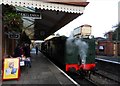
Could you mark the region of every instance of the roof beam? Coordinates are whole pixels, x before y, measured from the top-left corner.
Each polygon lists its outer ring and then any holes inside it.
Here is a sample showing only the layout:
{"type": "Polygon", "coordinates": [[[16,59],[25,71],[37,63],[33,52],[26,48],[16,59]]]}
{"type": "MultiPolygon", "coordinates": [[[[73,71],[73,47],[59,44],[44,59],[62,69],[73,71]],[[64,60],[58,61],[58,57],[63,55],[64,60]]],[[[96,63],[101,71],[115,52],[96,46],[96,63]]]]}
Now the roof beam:
{"type": "Polygon", "coordinates": [[[59,2],[54,2],[56,1],[52,2],[54,1],[42,2],[45,0],[39,0],[41,1],[35,0],[3,0],[2,3],[5,4],[16,6],[30,7],[39,8],[43,10],[43,9],[47,10],[51,10],[60,11],[68,13],[78,13],[78,14],[83,12],[84,11],[84,7],[88,4],[81,4],[84,3],[88,3],[86,2],[80,2],[82,1],[78,2],[75,2],[72,0],[74,2],[61,2],[63,1],[59,2]]]}
{"type": "Polygon", "coordinates": [[[60,18],[62,19],[58,22],[56,22],[55,26],[52,27],[49,32],[52,34],[56,31],[63,27],[63,25],[64,27],[66,23],[64,22],[68,22],[68,23],[77,17],[79,17],[77,16],[82,14],[71,14],[73,13],[69,14],[71,13],[66,13],[63,18],[60,18]],[[74,16],[73,17],[73,15],[74,15],[74,16]],[[57,28],[57,29],[56,30],[56,28],[57,28]]]}
{"type": "MultiPolygon", "coordinates": [[[[39,29],[39,28],[37,28],[37,27],[40,27],[41,26],[45,28],[51,28],[48,25],[43,24],[40,22],[37,25],[35,21],[35,28],[39,29]],[[38,26],[36,27],[36,26],[38,26]]],[[[36,20],[39,21],[39,20],[36,20]]]]}

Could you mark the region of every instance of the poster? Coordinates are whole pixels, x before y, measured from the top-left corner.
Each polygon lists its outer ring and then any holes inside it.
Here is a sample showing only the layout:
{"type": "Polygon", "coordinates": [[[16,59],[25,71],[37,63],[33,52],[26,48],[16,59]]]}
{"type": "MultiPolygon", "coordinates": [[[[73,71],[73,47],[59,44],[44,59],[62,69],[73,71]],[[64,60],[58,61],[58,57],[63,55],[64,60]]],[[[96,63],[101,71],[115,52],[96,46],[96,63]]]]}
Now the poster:
{"type": "Polygon", "coordinates": [[[2,76],[3,80],[12,79],[18,79],[19,77],[20,68],[19,63],[19,58],[6,58],[4,59],[3,70],[3,78],[2,76]]]}

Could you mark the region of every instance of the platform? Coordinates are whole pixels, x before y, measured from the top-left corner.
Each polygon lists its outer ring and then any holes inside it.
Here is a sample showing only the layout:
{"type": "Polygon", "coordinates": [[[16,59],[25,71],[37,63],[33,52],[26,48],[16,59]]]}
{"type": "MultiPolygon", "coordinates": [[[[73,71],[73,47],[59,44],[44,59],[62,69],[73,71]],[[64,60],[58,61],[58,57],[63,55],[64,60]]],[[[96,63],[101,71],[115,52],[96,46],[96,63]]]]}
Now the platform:
{"type": "Polygon", "coordinates": [[[42,53],[38,52],[40,53],[37,55],[36,54],[32,52],[31,55],[32,67],[30,68],[26,67],[28,68],[23,68],[21,71],[21,75],[19,80],[14,80],[4,81],[2,82],[3,86],[5,85],[3,84],[17,84],[15,85],[20,84],[38,84],[45,85],[43,84],[47,85],[50,84],[48,85],[52,85],[67,86],[65,85],[76,86],[77,84],[77,83],[73,81],[73,82],[69,79],[71,78],[66,77],[66,75],[61,72],[56,66],[47,59],[47,57],[45,57],[42,53]]]}
{"type": "Polygon", "coordinates": [[[119,67],[120,69],[120,58],[118,57],[114,57],[104,56],[100,56],[98,57],[97,55],[97,58],[95,60],[97,64],[96,63],[96,67],[99,71],[100,70],[113,74],[111,75],[114,75],[118,77],[120,77],[120,72],[119,74],[120,70],[119,67]]]}
{"type": "Polygon", "coordinates": [[[97,56],[98,57],[95,59],[99,60],[109,62],[117,64],[120,64],[120,57],[118,57],[110,56],[112,57],[108,56],[97,56]]]}

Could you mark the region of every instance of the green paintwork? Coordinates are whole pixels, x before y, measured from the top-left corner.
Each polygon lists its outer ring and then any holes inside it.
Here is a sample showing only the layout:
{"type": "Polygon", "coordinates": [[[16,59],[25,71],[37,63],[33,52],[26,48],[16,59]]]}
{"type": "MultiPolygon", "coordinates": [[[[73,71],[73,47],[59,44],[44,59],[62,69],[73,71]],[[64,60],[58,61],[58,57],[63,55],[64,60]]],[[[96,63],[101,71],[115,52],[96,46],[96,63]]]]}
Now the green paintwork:
{"type": "MultiPolygon", "coordinates": [[[[74,39],[72,42],[68,43],[66,41],[66,45],[65,56],[65,63],[72,64],[70,63],[76,64],[80,63],[79,60],[80,62],[79,58],[80,54],[79,55],[79,50],[78,46],[74,43],[74,39]]],[[[86,42],[88,46],[87,54],[86,61],[85,63],[89,64],[90,63],[94,63],[95,61],[95,40],[93,39],[82,39],[82,41],[86,42]]],[[[82,60],[82,57],[81,58],[82,60]]]]}
{"type": "Polygon", "coordinates": [[[73,41],[68,43],[69,42],[66,42],[66,46],[65,55],[65,62],[70,64],[73,63],[73,64],[76,63],[74,64],[78,63],[78,55],[79,55],[78,51],[78,47],[74,44],[74,39],[73,41]]]}
{"type": "Polygon", "coordinates": [[[95,61],[95,40],[93,39],[83,39],[83,41],[85,41],[88,45],[88,49],[87,53],[86,62],[87,64],[92,63],[96,62],[95,61]]]}

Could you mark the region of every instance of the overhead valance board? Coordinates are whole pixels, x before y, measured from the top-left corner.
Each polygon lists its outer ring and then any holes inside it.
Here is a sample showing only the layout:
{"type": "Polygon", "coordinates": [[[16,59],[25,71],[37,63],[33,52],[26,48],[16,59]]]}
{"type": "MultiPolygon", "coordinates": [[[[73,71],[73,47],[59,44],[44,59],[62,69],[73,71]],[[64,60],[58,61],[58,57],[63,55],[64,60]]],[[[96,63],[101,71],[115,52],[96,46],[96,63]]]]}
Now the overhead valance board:
{"type": "Polygon", "coordinates": [[[64,3],[63,2],[61,3],[60,3],[56,2],[58,3],[54,2],[43,2],[43,0],[42,1],[40,0],[41,1],[35,0],[2,0],[2,2],[1,3],[15,6],[30,7],[41,9],[48,10],[58,11],[70,13],[81,13],[79,14],[83,13],[84,10],[86,5],[89,3],[85,2],[78,2],[80,3],[76,2],[79,4],[71,3],[66,3],[68,2],[64,3]]]}

